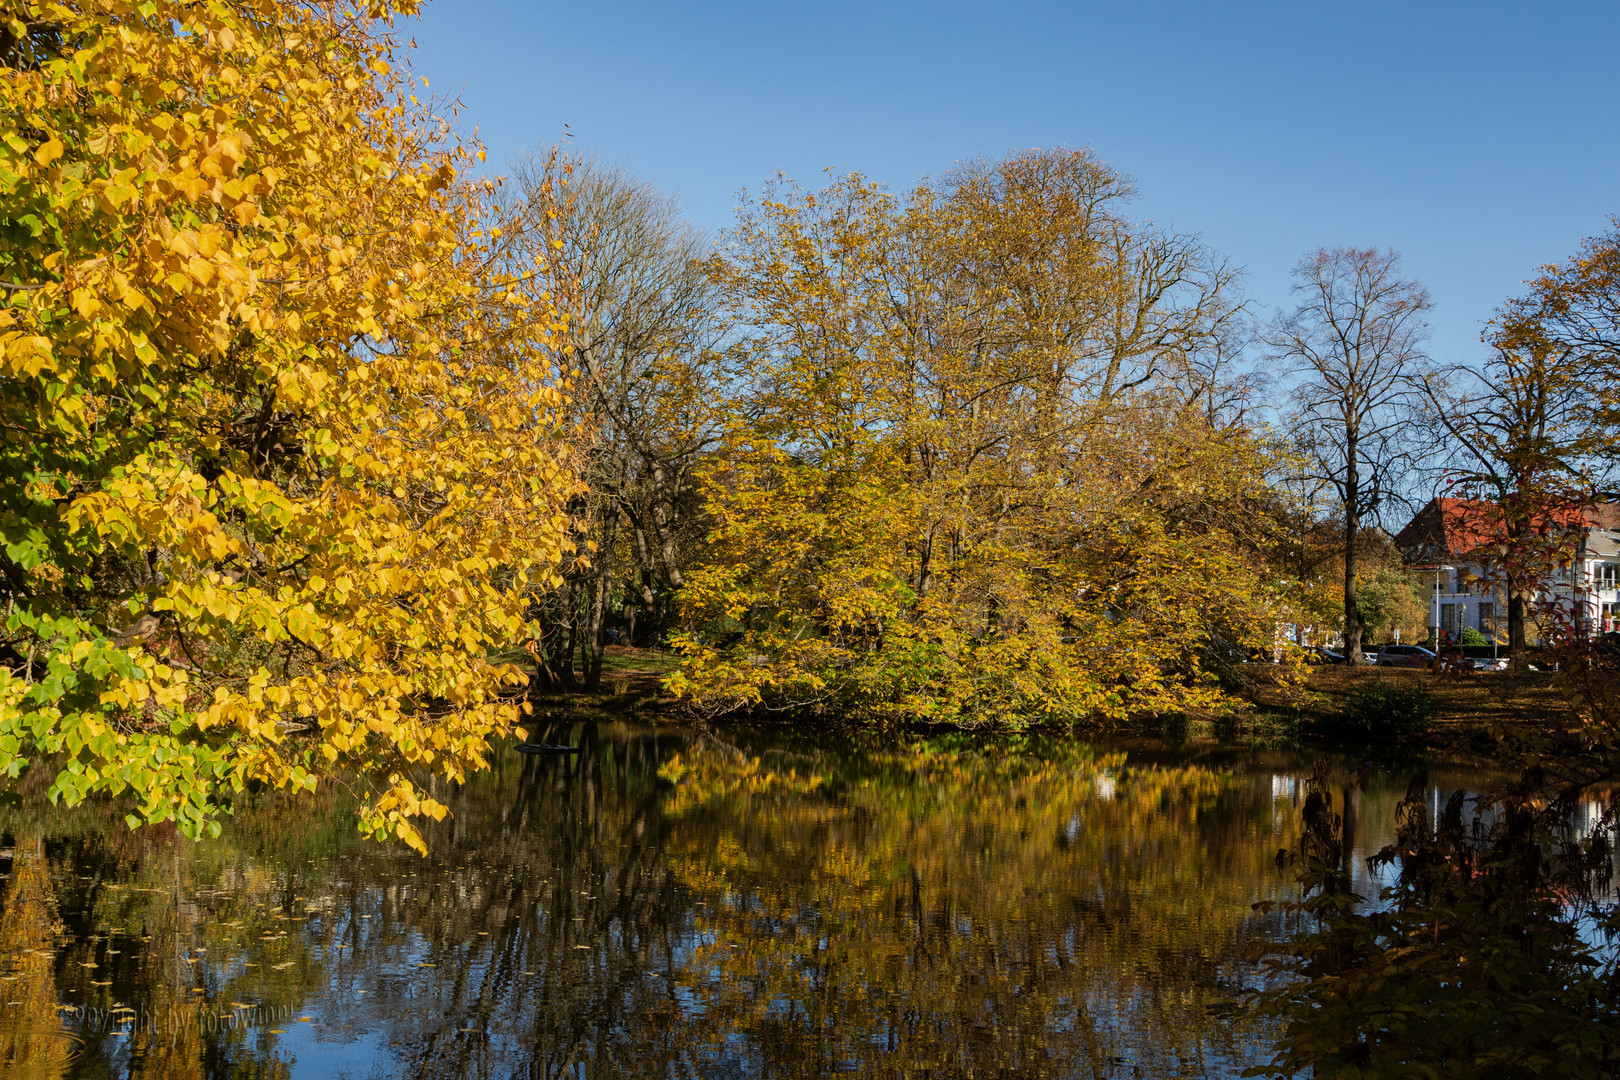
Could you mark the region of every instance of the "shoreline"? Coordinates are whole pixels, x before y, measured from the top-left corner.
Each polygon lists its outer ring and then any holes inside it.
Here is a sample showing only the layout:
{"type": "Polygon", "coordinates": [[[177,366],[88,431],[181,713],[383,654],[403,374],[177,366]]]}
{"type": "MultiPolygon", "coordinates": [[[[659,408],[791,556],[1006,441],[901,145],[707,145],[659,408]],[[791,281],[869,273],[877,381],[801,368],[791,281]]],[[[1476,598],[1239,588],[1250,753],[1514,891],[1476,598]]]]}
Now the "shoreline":
{"type": "Polygon", "coordinates": [[[1324,747],[1362,745],[1397,751],[1499,757],[1511,756],[1502,739],[1545,738],[1557,743],[1572,738],[1580,723],[1551,672],[1476,672],[1457,679],[1423,669],[1311,667],[1303,686],[1291,690],[1259,678],[1246,692],[1234,695],[1235,708],[1226,714],[1146,716],[1119,723],[1071,724],[1037,721],[1016,728],[916,722],[876,726],[848,716],[805,717],[759,712],[702,718],[663,692],[661,682],[671,655],[619,646],[614,650],[635,665],[605,670],[597,691],[562,691],[533,694],[532,733],[582,722],[625,722],[674,727],[789,728],[835,732],[883,730],[912,735],[1073,735],[1078,737],[1151,738],[1215,743],[1320,744],[1324,747]],[[1336,737],[1326,731],[1348,696],[1379,680],[1399,686],[1422,687],[1435,698],[1435,717],[1428,731],[1379,743],[1336,737]]]}

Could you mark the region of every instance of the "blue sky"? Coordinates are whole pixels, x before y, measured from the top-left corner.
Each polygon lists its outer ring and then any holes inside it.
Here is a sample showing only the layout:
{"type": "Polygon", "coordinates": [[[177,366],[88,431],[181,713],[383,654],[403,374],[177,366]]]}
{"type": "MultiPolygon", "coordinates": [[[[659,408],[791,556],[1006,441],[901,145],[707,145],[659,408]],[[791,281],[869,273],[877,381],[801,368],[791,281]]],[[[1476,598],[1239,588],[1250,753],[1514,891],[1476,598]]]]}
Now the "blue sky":
{"type": "Polygon", "coordinates": [[[1620,3],[1237,3],[985,4],[843,3],[647,3],[439,0],[401,30],[419,41],[415,65],[437,92],[458,94],[495,162],[563,135],[681,193],[695,221],[718,229],[729,222],[738,188],[756,189],[778,170],[810,185],[826,167],[856,170],[900,188],[963,160],[1030,146],[1087,145],[1138,182],[1137,213],[1200,235],[1249,272],[1247,290],[1264,311],[1288,303],[1289,269],[1311,247],[1340,244],[1394,247],[1435,296],[1433,351],[1444,361],[1478,359],[1480,324],[1542,262],[1562,259],[1620,208],[1620,3]]]}

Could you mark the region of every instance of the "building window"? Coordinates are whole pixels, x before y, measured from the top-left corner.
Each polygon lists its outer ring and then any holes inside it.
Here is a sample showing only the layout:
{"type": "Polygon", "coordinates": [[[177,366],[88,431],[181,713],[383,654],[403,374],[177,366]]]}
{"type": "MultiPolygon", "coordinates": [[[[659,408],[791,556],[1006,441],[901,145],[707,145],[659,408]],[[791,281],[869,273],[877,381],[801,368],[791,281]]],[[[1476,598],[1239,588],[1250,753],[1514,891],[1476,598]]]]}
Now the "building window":
{"type": "Polygon", "coordinates": [[[1441,612],[1441,632],[1455,636],[1458,630],[1457,621],[1457,609],[1460,605],[1452,604],[1441,604],[1440,608],[1441,612]]]}
{"type": "Polygon", "coordinates": [[[1488,636],[1494,636],[1497,629],[1496,624],[1495,605],[1491,602],[1480,602],[1478,610],[1479,630],[1488,636]]]}
{"type": "Polygon", "coordinates": [[[1601,619],[1600,628],[1603,632],[1620,631],[1620,604],[1614,603],[1601,603],[1601,619]]]}

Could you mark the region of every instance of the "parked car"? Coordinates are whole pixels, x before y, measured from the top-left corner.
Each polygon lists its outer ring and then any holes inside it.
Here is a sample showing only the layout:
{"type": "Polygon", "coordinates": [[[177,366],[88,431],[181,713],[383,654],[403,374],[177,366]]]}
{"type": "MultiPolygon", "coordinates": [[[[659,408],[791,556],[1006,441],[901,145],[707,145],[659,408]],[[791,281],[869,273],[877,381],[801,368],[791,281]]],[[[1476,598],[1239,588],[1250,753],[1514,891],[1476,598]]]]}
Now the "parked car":
{"type": "MultiPolygon", "coordinates": [[[[1314,664],[1342,664],[1346,661],[1343,654],[1323,646],[1313,646],[1306,649],[1307,661],[1314,664]]],[[[1376,660],[1376,654],[1362,651],[1359,655],[1362,662],[1372,665],[1376,660]]]]}
{"type": "Polygon", "coordinates": [[[1425,648],[1413,645],[1386,645],[1379,651],[1376,662],[1377,666],[1390,667],[1428,667],[1434,660],[1437,654],[1425,648]]]}
{"type": "Polygon", "coordinates": [[[1505,657],[1477,657],[1470,660],[1474,670],[1507,670],[1509,666],[1509,660],[1505,657]]]}

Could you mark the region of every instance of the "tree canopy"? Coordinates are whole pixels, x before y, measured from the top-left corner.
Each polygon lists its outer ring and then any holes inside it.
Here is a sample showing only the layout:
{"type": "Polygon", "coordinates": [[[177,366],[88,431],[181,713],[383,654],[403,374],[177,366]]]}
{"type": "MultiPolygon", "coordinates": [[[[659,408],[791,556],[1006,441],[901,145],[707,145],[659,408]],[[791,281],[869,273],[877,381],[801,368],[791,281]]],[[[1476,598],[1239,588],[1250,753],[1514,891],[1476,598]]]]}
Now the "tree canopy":
{"type": "Polygon", "coordinates": [[[172,820],[195,835],[248,784],[310,789],[338,770],[372,781],[363,828],[420,844],[411,816],[444,812],[406,776],[415,767],[455,779],[483,763],[487,737],[520,718],[501,686],[515,677],[494,651],[523,637],[525,589],[553,578],[568,541],[565,501],[575,486],[557,422],[564,402],[551,347],[559,318],[502,256],[542,201],[514,216],[495,183],[461,178],[481,150],[456,142],[450,123],[417,100],[427,89],[397,63],[389,20],[416,4],[229,3],[12,0],[0,29],[0,584],[7,610],[0,682],[0,769],[14,776],[31,762],[56,770],[53,799],[134,791],[132,822],[172,820]]]}
{"type": "Polygon", "coordinates": [[[1210,363],[1239,307],[1229,269],[1197,243],[1125,217],[1126,179],[1085,151],[1033,151],[973,165],[897,198],[855,174],[810,193],[782,181],[745,206],[717,265],[737,328],[730,354],[737,376],[724,448],[702,472],[711,528],[706,564],[689,572],[682,595],[684,668],[670,685],[703,708],[829,709],[973,723],[1111,716],[1209,706],[1222,700],[1215,673],[1224,661],[1273,646],[1277,597],[1262,554],[1274,500],[1266,484],[1269,449],[1249,428],[1218,422],[1210,363]]]}

